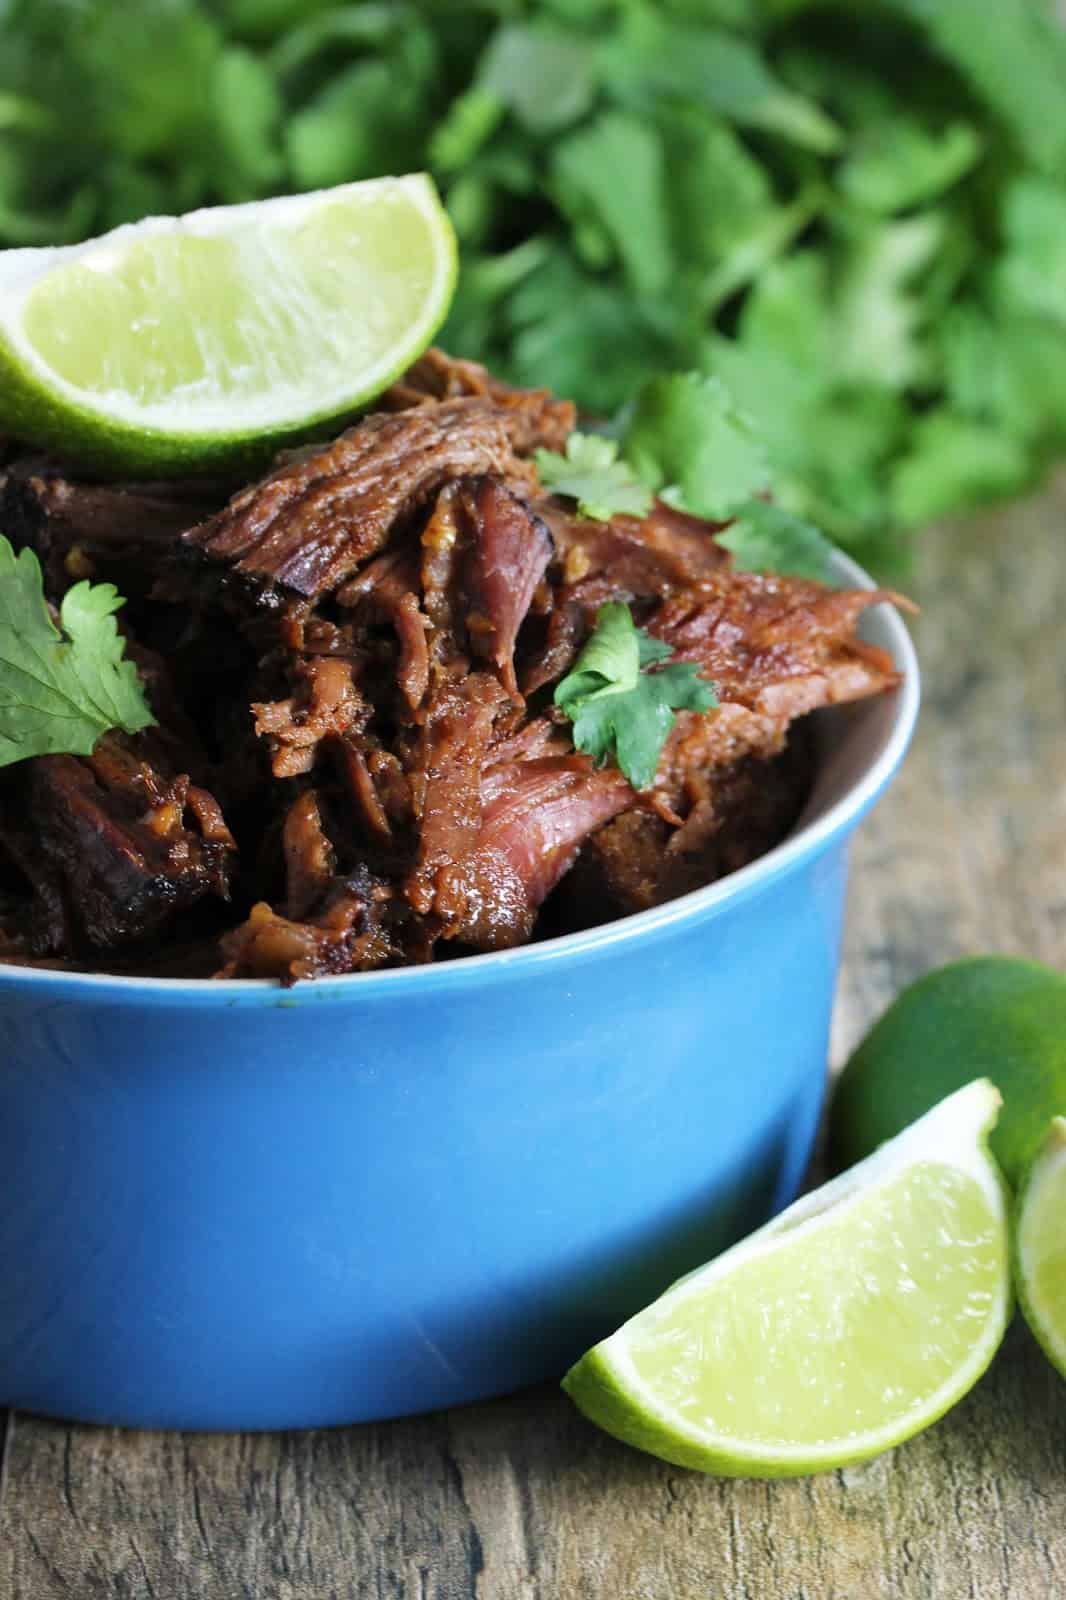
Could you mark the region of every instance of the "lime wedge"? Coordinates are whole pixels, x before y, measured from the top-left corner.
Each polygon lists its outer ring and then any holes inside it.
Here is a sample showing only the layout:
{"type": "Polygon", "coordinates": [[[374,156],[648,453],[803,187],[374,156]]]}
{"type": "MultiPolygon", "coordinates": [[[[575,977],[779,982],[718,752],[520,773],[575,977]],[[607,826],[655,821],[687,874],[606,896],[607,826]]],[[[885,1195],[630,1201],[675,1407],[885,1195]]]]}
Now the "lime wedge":
{"type": "Polygon", "coordinates": [[[585,1415],[615,1436],[676,1464],[723,1475],[777,1477],[830,1469],[877,1454],[927,1427],[968,1391],[984,1371],[1002,1339],[1011,1307],[1006,1187],[985,1145],[1000,1102],[994,1086],[981,1079],[958,1091],[855,1168],[802,1199],[752,1236],[679,1282],[581,1359],[562,1382],[585,1415]]]}
{"type": "Polygon", "coordinates": [[[1045,1144],[1036,1159],[1019,1198],[1015,1246],[1015,1273],[1019,1298],[1025,1318],[1053,1364],[1066,1378],[1066,1117],[1054,1117],[1045,1144]]]}
{"type": "Polygon", "coordinates": [[[351,412],[386,387],[424,349],[447,312],[456,279],[456,246],[451,226],[430,178],[416,175],[347,184],[332,190],[146,220],[77,246],[0,251],[0,428],[108,468],[162,473],[269,453],[278,444],[351,412]]]}

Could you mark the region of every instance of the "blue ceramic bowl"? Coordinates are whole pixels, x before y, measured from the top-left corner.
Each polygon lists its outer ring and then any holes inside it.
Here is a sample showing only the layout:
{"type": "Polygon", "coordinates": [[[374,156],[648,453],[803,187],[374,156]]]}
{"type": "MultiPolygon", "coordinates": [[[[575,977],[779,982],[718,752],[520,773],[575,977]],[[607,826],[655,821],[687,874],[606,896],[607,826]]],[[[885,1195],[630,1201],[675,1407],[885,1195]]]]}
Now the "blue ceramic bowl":
{"type": "MultiPolygon", "coordinates": [[[[671,1281],[791,1201],[807,1164],[822,1099],[842,921],[848,837],[901,762],[915,720],[919,686],[912,648],[900,619],[884,605],[867,615],[865,635],[890,649],[905,676],[896,693],[819,716],[819,776],[803,822],[787,841],[744,871],[657,909],[540,945],[423,968],[337,978],[284,990],[262,981],[166,981],[0,968],[0,1403],[84,1421],[188,1429],[281,1428],[380,1418],[469,1401],[557,1374],[671,1281]]],[[[842,578],[867,581],[841,557],[842,578]]]]}

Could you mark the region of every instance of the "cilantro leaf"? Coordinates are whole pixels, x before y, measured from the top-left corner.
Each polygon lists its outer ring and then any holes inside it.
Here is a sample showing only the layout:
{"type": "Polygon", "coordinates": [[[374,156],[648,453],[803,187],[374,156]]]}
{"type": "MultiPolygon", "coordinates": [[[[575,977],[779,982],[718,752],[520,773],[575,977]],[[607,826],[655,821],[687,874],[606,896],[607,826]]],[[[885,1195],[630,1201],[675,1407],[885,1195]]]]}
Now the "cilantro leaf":
{"type": "Polygon", "coordinates": [[[889,0],[892,7],[927,29],[930,43],[970,81],[992,113],[1009,127],[1027,156],[1050,171],[1061,171],[1066,155],[1066,47],[1058,21],[1028,0],[999,0],[984,26],[976,26],[972,0],[889,0]]]}
{"type": "Polygon", "coordinates": [[[874,372],[881,383],[901,388],[921,381],[926,375],[925,348],[921,337],[928,304],[913,286],[918,278],[933,267],[945,247],[946,225],[940,215],[929,213],[860,228],[850,243],[837,284],[834,332],[837,374],[844,379],[860,382],[874,372]]]}
{"type": "Polygon", "coordinates": [[[595,520],[606,521],[614,514],[645,515],[650,508],[653,495],[625,461],[618,459],[618,446],[615,441],[599,436],[574,432],[568,438],[565,455],[541,449],[536,452],[537,466],[544,484],[554,493],[574,498],[581,514],[595,520]]]}
{"type": "Polygon", "coordinates": [[[833,546],[816,527],[780,506],[760,501],[750,501],[736,509],[735,519],[727,529],[716,536],[716,542],[733,554],[735,567],[741,571],[784,574],[824,582],[831,581],[830,564],[833,546]]]}
{"type": "Polygon", "coordinates": [[[609,414],[640,386],[650,372],[668,366],[675,359],[671,327],[664,325],[663,301],[656,301],[653,308],[610,278],[582,271],[563,244],[553,239],[543,261],[519,284],[498,313],[508,340],[505,368],[516,382],[553,387],[559,394],[573,396],[592,414],[609,414]]]}
{"type": "Polygon", "coordinates": [[[896,522],[906,528],[920,526],[960,508],[973,508],[990,499],[1020,492],[1032,474],[1031,453],[1023,442],[995,426],[958,416],[945,408],[930,412],[912,432],[909,451],[895,466],[889,483],[896,522]]]}
{"type": "Polygon", "coordinates": [[[665,203],[666,173],[664,152],[657,131],[638,118],[612,111],[564,139],[557,148],[552,177],[560,205],[579,228],[587,212],[605,236],[610,254],[616,254],[635,292],[649,297],[666,295],[677,268],[670,240],[670,221],[665,203]]]}
{"type": "Polygon", "coordinates": [[[556,686],[554,703],[572,720],[574,747],[590,755],[598,767],[604,765],[611,756],[634,789],[641,790],[652,784],[662,748],[680,708],[703,712],[719,704],[713,686],[699,678],[696,666],[690,663],[662,664],[673,654],[669,646],[634,625],[628,605],[612,601],[598,610],[595,628],[572,669],[556,686]]]}
{"type": "Polygon", "coordinates": [[[80,582],[68,591],[60,607],[61,630],[54,624],[45,599],[39,562],[28,548],[17,556],[8,540],[0,535],[0,766],[46,753],[89,754],[102,734],[115,727],[134,734],[154,722],[133,662],[124,659],[124,643],[113,616],[123,601],[112,585],[80,582]]]}
{"type": "Polygon", "coordinates": [[[727,388],[718,378],[689,373],[651,379],[639,392],[623,441],[623,453],[645,483],[669,503],[710,519],[726,519],[738,502],[747,500],[768,485],[769,473],[763,448],[748,417],[737,409],[727,388]]]}
{"type": "Polygon", "coordinates": [[[682,99],[727,117],[739,124],[761,128],[818,153],[832,152],[840,142],[839,130],[822,109],[792,92],[776,78],[764,56],[753,44],[729,31],[673,19],[648,6],[625,7],[620,27],[603,51],[604,70],[618,97],[638,104],[651,96],[682,99]]]}
{"type": "Polygon", "coordinates": [[[1007,245],[995,276],[1001,300],[1010,308],[1066,322],[1066,294],[1063,290],[1063,275],[1066,270],[1066,191],[1061,184],[1033,177],[1015,180],[1005,191],[1002,204],[1002,225],[1007,245]]]}
{"type": "Polygon", "coordinates": [[[477,86],[497,98],[532,135],[546,133],[575,121],[587,111],[595,92],[592,77],[593,46],[579,34],[556,26],[546,18],[533,23],[505,23],[494,35],[478,68],[477,86]]]}
{"type": "Polygon", "coordinates": [[[245,48],[226,49],[217,59],[210,88],[218,143],[219,170],[217,180],[221,193],[238,201],[250,194],[263,194],[283,176],[279,131],[283,105],[274,79],[263,63],[245,48]]]}
{"type": "Polygon", "coordinates": [[[974,166],[981,155],[982,141],[975,127],[964,121],[955,121],[936,132],[923,126],[921,122],[900,117],[897,113],[872,126],[860,139],[851,155],[842,164],[838,174],[838,185],[849,200],[878,215],[890,215],[929,201],[950,188],[974,166]]]}

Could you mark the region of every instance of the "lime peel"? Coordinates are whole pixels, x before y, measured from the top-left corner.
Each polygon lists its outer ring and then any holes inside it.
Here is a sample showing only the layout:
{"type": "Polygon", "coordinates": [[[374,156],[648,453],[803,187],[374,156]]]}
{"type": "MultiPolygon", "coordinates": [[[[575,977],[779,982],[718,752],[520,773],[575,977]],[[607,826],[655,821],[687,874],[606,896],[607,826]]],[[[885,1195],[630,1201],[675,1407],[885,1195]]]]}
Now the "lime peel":
{"type": "Polygon", "coordinates": [[[1017,1188],[1035,1157],[1051,1117],[1066,1108],[1066,976],[1032,961],[998,955],[962,959],[925,974],[897,997],[858,1046],[839,1077],[829,1112],[829,1155],[833,1168],[848,1167],[904,1128],[949,1093],[980,1076],[988,1076],[1004,1095],[1003,1109],[990,1141],[991,1149],[1009,1183],[1017,1188]]]}
{"type": "Polygon", "coordinates": [[[1066,1379],[1066,1117],[1056,1115],[1019,1196],[1016,1215],[1014,1269],[1019,1301],[1026,1320],[1053,1365],[1066,1379]]]}
{"type": "Polygon", "coordinates": [[[971,1388],[989,1364],[1004,1335],[1011,1308],[1007,1234],[1008,1190],[985,1145],[1001,1099],[992,1084],[982,1079],[957,1092],[863,1162],[802,1199],[747,1239],[689,1275],[581,1359],[562,1382],[585,1415],[616,1436],[675,1464],[729,1476],[778,1477],[834,1468],[880,1453],[934,1422],[971,1388]],[[891,1259],[891,1282],[869,1281],[891,1259]],[[911,1253],[899,1256],[899,1238],[911,1253]]]}
{"type": "Polygon", "coordinates": [[[448,311],[456,278],[456,237],[430,178],[416,174],[343,185],[334,189],[145,220],[81,245],[0,252],[0,427],[75,457],[117,469],[162,472],[200,468],[267,455],[279,444],[346,417],[379,393],[424,350],[448,311]]]}

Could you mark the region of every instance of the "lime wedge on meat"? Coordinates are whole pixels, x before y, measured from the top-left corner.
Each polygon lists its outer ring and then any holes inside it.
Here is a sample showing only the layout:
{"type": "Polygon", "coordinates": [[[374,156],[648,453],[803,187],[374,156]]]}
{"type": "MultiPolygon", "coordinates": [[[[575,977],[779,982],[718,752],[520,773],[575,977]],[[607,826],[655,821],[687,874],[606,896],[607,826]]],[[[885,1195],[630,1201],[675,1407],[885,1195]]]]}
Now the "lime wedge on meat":
{"type": "Polygon", "coordinates": [[[1015,1272],[1021,1306],[1028,1323],[1054,1365],[1066,1378],[1066,1117],[1054,1117],[1045,1144],[1036,1159],[1019,1197],[1015,1246],[1015,1272]]]}
{"type": "Polygon", "coordinates": [[[777,1477],[830,1469],[877,1454],[927,1427],[967,1392],[984,1371],[1003,1337],[1011,1305],[1006,1187],[985,1145],[1000,1099],[992,1084],[980,1079],[955,1093],[856,1167],[803,1198],[755,1234],[683,1279],[581,1359],[563,1381],[579,1408],[608,1432],[669,1462],[722,1475],[777,1477]]]}
{"type": "Polygon", "coordinates": [[[277,444],[339,419],[377,394],[423,351],[448,310],[456,274],[455,236],[430,178],[415,175],[356,183],[310,194],[145,220],[77,246],[0,251],[0,429],[104,467],[149,474],[182,471],[268,453],[277,444]]]}

